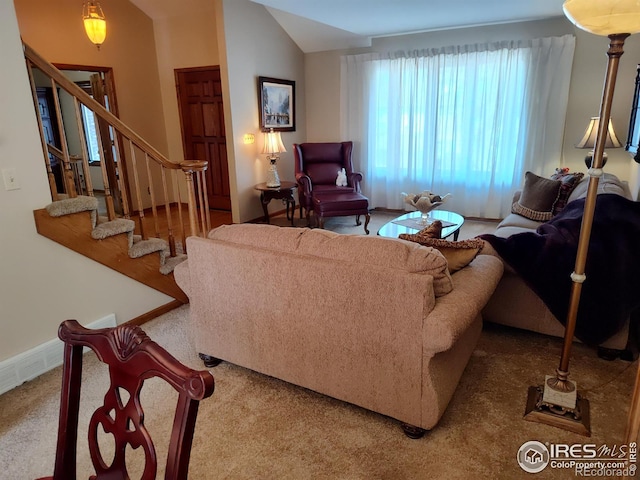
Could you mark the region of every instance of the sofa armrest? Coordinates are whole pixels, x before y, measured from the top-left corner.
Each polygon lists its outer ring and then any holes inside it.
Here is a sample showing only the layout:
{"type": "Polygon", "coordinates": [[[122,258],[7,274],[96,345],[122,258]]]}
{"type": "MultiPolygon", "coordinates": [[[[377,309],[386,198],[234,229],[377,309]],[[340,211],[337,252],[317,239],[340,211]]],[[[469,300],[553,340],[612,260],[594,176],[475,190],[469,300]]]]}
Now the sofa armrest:
{"type": "Polygon", "coordinates": [[[176,265],[173,272],[176,283],[184,292],[188,297],[191,297],[191,279],[189,267],[188,262],[190,261],[186,260],[176,265]]]}
{"type": "Polygon", "coordinates": [[[308,210],[311,208],[312,183],[310,177],[303,172],[298,172],[295,176],[296,181],[298,185],[298,197],[302,207],[308,210]]]}
{"type": "Polygon", "coordinates": [[[453,292],[436,299],[436,303],[434,308],[427,317],[423,331],[423,346],[425,350],[434,353],[446,351],[454,345],[457,340],[469,327],[481,312],[496,288],[502,276],[503,270],[503,264],[500,259],[491,255],[480,254],[472,263],[452,275],[454,286],[453,292]]]}
{"type": "Polygon", "coordinates": [[[304,173],[296,173],[295,177],[298,184],[301,192],[305,195],[310,195],[312,190],[312,183],[310,177],[304,173]]]}

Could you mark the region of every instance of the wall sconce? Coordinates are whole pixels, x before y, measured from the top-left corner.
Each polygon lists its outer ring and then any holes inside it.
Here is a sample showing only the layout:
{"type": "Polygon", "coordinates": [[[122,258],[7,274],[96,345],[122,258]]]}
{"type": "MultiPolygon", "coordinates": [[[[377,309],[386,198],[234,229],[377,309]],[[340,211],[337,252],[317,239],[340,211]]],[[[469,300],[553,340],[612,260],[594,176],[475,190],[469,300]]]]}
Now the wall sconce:
{"type": "Polygon", "coordinates": [[[282,142],[280,132],[275,132],[272,128],[269,132],[265,134],[264,143],[262,153],[267,155],[267,158],[270,162],[267,173],[266,187],[280,187],[281,184],[277,170],[277,161],[281,152],[287,152],[282,142]]]}
{"type": "Polygon", "coordinates": [[[248,134],[244,134],[243,138],[243,142],[245,145],[254,144],[255,142],[255,138],[254,134],[250,133],[246,133],[248,134]]]}
{"type": "Polygon", "coordinates": [[[104,41],[106,37],[106,20],[100,5],[98,1],[88,0],[83,5],[83,20],[85,31],[90,41],[96,45],[99,50],[100,46],[104,41]]]}

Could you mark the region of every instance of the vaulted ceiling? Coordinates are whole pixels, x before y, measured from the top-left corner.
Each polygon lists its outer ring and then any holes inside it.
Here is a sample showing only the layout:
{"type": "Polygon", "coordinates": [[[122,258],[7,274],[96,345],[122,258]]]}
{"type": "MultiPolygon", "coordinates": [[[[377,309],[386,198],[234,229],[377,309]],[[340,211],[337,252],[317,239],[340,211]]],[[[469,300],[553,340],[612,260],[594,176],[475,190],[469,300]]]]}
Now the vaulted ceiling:
{"type": "MultiPolygon", "coordinates": [[[[264,5],[275,19],[305,53],[370,45],[371,38],[377,37],[474,26],[501,24],[562,16],[562,0],[457,0],[453,2],[444,2],[440,0],[250,0],[256,3],[264,5]]],[[[157,18],[177,15],[189,10],[212,10],[213,0],[130,0],[152,18],[157,18]]]]}

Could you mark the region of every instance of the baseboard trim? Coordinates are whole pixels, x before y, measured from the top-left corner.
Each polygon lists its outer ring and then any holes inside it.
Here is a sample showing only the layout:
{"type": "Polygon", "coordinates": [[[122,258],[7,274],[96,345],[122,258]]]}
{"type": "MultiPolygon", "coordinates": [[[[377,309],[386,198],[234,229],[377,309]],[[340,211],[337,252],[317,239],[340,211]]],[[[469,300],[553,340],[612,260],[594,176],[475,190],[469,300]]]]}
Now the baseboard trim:
{"type": "Polygon", "coordinates": [[[148,312],[126,322],[124,324],[131,325],[135,325],[140,326],[174,309],[184,305],[184,303],[178,300],[174,300],[170,302],[154,309],[148,312]]]}
{"type": "MultiPolygon", "coordinates": [[[[37,377],[62,364],[64,345],[62,341],[56,338],[1,362],[0,363],[0,395],[24,383],[37,377]]],[[[115,314],[110,314],[87,325],[86,328],[96,329],[116,326],[116,319],[115,314]]]]}

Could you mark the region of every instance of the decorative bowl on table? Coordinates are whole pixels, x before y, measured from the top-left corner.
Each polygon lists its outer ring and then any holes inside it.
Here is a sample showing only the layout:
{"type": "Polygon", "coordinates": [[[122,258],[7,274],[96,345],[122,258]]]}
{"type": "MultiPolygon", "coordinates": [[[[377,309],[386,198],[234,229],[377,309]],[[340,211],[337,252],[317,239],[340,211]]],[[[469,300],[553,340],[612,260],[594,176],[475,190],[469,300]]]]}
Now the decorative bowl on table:
{"type": "Polygon", "coordinates": [[[429,224],[429,212],[437,208],[444,203],[451,197],[450,192],[443,196],[437,195],[429,191],[424,191],[420,194],[406,193],[402,193],[405,202],[421,212],[420,224],[425,225],[429,224]]]}

